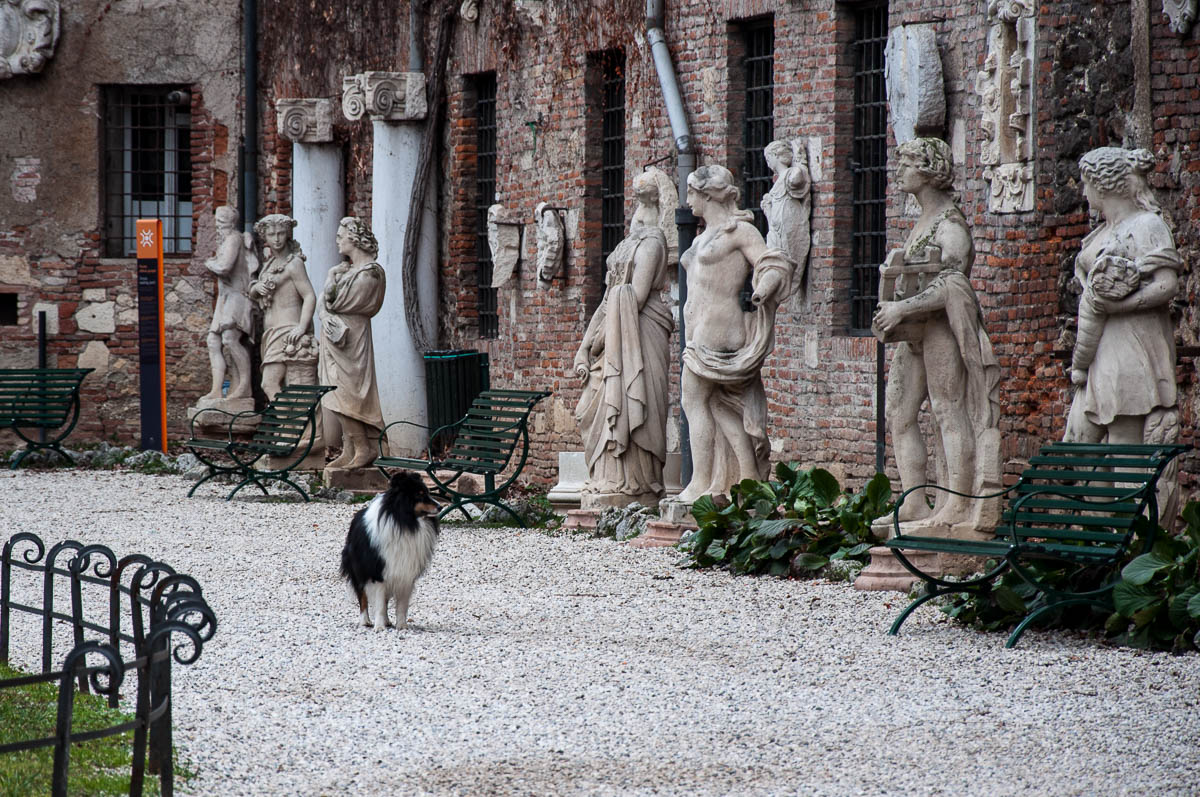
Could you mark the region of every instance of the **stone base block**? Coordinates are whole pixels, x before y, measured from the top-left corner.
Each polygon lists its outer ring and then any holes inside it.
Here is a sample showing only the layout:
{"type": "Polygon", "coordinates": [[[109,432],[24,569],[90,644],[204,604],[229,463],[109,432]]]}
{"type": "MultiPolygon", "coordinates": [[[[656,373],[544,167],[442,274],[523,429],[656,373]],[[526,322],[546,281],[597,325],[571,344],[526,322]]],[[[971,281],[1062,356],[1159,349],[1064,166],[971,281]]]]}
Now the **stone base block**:
{"type": "Polygon", "coordinates": [[[579,531],[592,531],[597,527],[599,518],[602,513],[600,510],[580,509],[567,510],[567,518],[563,526],[564,529],[579,531]]]}
{"type": "MultiPolygon", "coordinates": [[[[881,545],[869,549],[870,562],[859,574],[853,585],[856,589],[868,591],[891,591],[908,592],[912,584],[920,580],[901,565],[889,548],[881,545]]],[[[915,565],[925,571],[934,574],[937,568],[937,553],[911,551],[906,554],[915,565]]]]}
{"type": "Polygon", "coordinates": [[[581,509],[601,511],[608,508],[624,508],[636,502],[642,506],[651,508],[659,504],[660,496],[656,494],[650,493],[639,495],[631,495],[623,493],[610,493],[588,492],[584,491],[581,497],[581,509]]]}
{"type": "Polygon", "coordinates": [[[666,498],[659,502],[660,516],[662,521],[687,526],[691,528],[697,528],[695,520],[690,511],[691,503],[680,502],[672,498],[666,498]]]}
{"type": "Polygon", "coordinates": [[[349,470],[340,468],[324,467],[323,472],[323,480],[326,486],[356,492],[381,492],[387,488],[387,481],[377,469],[369,468],[349,470]]]}
{"type": "Polygon", "coordinates": [[[548,493],[547,498],[554,509],[560,512],[579,507],[581,503],[582,489],[588,475],[584,451],[565,451],[558,454],[559,481],[548,493]]]}
{"type": "MultiPolygon", "coordinates": [[[[326,463],[325,451],[313,449],[292,471],[321,471],[325,469],[326,463]]],[[[293,457],[285,457],[281,458],[273,457],[268,457],[267,462],[268,466],[277,469],[283,468],[293,461],[293,457]]]]}
{"type": "MultiPolygon", "coordinates": [[[[228,431],[231,418],[220,413],[230,413],[253,412],[255,408],[254,399],[250,397],[242,398],[198,399],[196,405],[187,408],[186,413],[190,429],[192,420],[199,414],[199,418],[193,426],[207,433],[228,431]],[[218,410],[222,412],[204,412],[205,410],[218,410]]],[[[258,417],[249,417],[235,422],[232,431],[236,433],[252,433],[257,426],[258,417]]]]}
{"type": "Polygon", "coordinates": [[[632,547],[643,548],[671,547],[678,543],[683,534],[696,529],[696,525],[692,523],[679,523],[661,519],[646,522],[646,532],[629,542],[632,547]]]}

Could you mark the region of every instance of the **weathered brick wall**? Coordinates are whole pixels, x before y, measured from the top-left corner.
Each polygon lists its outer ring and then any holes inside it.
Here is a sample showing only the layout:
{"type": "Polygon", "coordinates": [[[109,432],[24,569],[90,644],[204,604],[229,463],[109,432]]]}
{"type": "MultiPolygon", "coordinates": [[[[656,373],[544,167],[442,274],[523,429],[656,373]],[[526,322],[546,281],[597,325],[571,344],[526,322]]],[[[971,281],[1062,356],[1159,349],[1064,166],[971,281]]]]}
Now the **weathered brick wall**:
{"type": "MultiPolygon", "coordinates": [[[[593,111],[588,106],[588,53],[621,46],[626,58],[626,185],[645,163],[673,153],[672,138],[641,20],[642,2],[559,4],[506,0],[484,4],[478,23],[460,23],[447,82],[447,120],[441,149],[441,250],[439,346],[480,348],[491,353],[493,384],[554,390],[536,415],[531,477],[544,482],[555,480],[557,451],[581,448],[572,413],[580,391],[569,367],[600,288],[592,265],[598,252],[593,111]],[[514,282],[499,291],[500,336],[481,341],[476,309],[475,134],[469,76],[487,71],[497,72],[498,200],[526,221],[523,260],[514,282]],[[567,268],[548,290],[535,287],[533,207],[543,199],[567,207],[567,268]]],[[[986,53],[986,8],[977,3],[907,1],[890,4],[890,23],[934,22],[946,81],[948,120],[943,134],[955,152],[959,201],[973,227],[978,256],[972,276],[1003,373],[1003,460],[1012,474],[1043,440],[1061,436],[1069,395],[1062,367],[1075,310],[1069,279],[1081,238],[1092,228],[1078,180],[1078,157],[1096,145],[1130,144],[1133,77],[1129,3],[1055,2],[1038,6],[1034,101],[1036,198],[1034,211],[1006,214],[989,212],[981,153],[980,102],[975,83],[986,53]]],[[[728,67],[739,45],[733,34],[739,21],[773,14],[775,34],[775,136],[815,138],[812,247],[805,292],[778,313],[776,350],[765,366],[775,458],[824,465],[857,482],[875,471],[875,340],[849,334],[851,18],[849,6],[829,1],[800,4],[778,0],[681,1],[668,3],[666,33],[701,162],[738,164],[737,77],[728,67]]],[[[287,20],[265,22],[263,35],[265,108],[273,96],[340,96],[340,76],[369,69],[404,70],[407,13],[371,3],[352,12],[339,6],[312,10],[279,0],[287,20]]],[[[1181,343],[1196,344],[1196,223],[1200,207],[1195,149],[1199,135],[1196,33],[1182,40],[1170,33],[1156,7],[1151,30],[1154,148],[1162,163],[1154,181],[1186,262],[1178,326],[1181,343]]],[[[334,133],[347,155],[347,195],[351,213],[370,214],[370,126],[339,123],[334,133]]],[[[287,152],[268,142],[269,202],[286,209],[287,152]]],[[[1190,441],[1198,397],[1190,354],[1180,359],[1185,437],[1190,441]]],[[[915,207],[894,194],[889,199],[889,242],[899,246],[915,218],[915,207]]]]}
{"type": "Polygon", "coordinates": [[[110,439],[133,444],[139,439],[136,282],[134,259],[102,257],[101,130],[101,86],[118,84],[180,85],[190,90],[194,255],[168,258],[164,268],[168,409],[172,437],[183,434],[185,407],[208,388],[209,371],[204,339],[211,313],[214,289],[202,262],[214,249],[213,208],[230,199],[230,181],[236,165],[236,147],[230,148],[229,129],[238,127],[239,7],[237,0],[201,0],[188,4],[118,4],[87,0],[62,8],[62,33],[54,57],[40,74],[6,79],[0,89],[0,173],[7,179],[21,163],[29,166],[19,182],[0,190],[0,291],[18,294],[18,325],[0,327],[0,365],[31,366],[36,362],[36,309],[48,311],[48,365],[62,367],[83,366],[97,369],[84,382],[81,421],[71,441],[110,439]]]}

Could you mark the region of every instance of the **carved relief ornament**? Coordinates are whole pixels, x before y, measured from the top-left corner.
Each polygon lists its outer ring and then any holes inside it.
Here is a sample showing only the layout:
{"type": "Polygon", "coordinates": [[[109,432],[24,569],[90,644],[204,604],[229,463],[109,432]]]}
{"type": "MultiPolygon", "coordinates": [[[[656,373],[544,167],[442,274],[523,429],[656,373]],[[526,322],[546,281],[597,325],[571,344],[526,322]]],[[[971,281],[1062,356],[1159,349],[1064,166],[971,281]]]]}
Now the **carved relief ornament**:
{"type": "Polygon", "coordinates": [[[40,72],[53,55],[60,34],[60,0],[0,0],[0,79],[26,74],[34,74],[40,72]]]}
{"type": "Polygon", "coordinates": [[[976,89],[981,99],[981,129],[983,141],[980,159],[984,166],[984,178],[993,182],[988,209],[994,212],[1021,212],[1033,209],[1033,143],[1032,82],[1034,70],[1034,7],[1031,0],[991,0],[988,5],[989,30],[987,51],[983,68],[977,75],[976,89]]]}
{"type": "Polygon", "coordinates": [[[1186,36],[1190,31],[1193,24],[1197,20],[1198,6],[1197,0],[1163,0],[1163,14],[1168,18],[1169,30],[1181,36],[1186,36]]]}
{"type": "Polygon", "coordinates": [[[285,98],[276,100],[277,124],[280,136],[297,143],[320,143],[332,141],[333,117],[333,103],[330,99],[292,98],[285,98]]]}
{"type": "Polygon", "coordinates": [[[419,72],[384,72],[373,71],[343,77],[342,111],[349,120],[356,121],[368,113],[373,120],[390,121],[404,121],[424,119],[427,113],[425,75],[419,72]]]}

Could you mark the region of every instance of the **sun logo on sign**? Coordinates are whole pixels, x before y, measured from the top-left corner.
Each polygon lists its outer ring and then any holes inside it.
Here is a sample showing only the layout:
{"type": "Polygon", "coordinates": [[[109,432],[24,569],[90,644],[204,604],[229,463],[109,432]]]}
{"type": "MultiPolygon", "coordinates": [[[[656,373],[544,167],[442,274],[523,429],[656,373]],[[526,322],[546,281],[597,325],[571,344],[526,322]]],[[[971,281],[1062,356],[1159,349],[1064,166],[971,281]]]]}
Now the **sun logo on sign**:
{"type": "Polygon", "coordinates": [[[154,242],[154,234],[152,230],[147,229],[140,232],[141,240],[141,246],[146,247],[152,246],[154,242]]]}

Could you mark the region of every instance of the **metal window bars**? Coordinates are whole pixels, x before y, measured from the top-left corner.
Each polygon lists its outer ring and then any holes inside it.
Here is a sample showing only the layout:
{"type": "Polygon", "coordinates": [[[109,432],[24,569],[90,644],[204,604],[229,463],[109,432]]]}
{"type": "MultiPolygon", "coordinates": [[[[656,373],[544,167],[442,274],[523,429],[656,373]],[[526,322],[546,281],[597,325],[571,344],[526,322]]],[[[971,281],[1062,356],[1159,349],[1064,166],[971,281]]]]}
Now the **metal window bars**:
{"type": "Polygon", "coordinates": [[[601,256],[598,270],[599,282],[604,285],[607,258],[624,236],[625,176],[625,57],[622,50],[604,51],[600,56],[601,82],[601,137],[602,149],[601,172],[601,256]]]}
{"type": "Polygon", "coordinates": [[[852,155],[851,170],[852,174],[851,321],[851,331],[864,334],[869,333],[871,320],[878,302],[878,269],[886,254],[887,119],[884,52],[888,31],[888,8],[886,2],[855,7],[854,13],[855,31],[852,46],[854,73],[852,155]]]}
{"type": "Polygon", "coordinates": [[[767,231],[767,221],[760,207],[762,197],[770,190],[774,176],[766,164],[763,150],[774,138],[773,99],[774,42],[773,17],[744,24],[742,28],[744,55],[742,62],[745,84],[743,134],[743,196],[746,208],[753,212],[756,226],[765,235],[767,231]]]}
{"type": "Polygon", "coordinates": [[[135,253],[134,228],[137,218],[162,218],[164,253],[185,254],[192,251],[192,177],[189,94],[184,88],[158,86],[113,86],[105,88],[103,121],[104,162],[105,254],[114,257],[129,257],[135,253]]]}
{"type": "Polygon", "coordinates": [[[487,231],[488,208],[496,201],[497,141],[496,108],[497,78],[493,71],[474,77],[476,139],[475,206],[476,210],[477,300],[479,334],[480,338],[497,338],[499,333],[498,314],[498,290],[492,287],[493,267],[487,231]]]}

